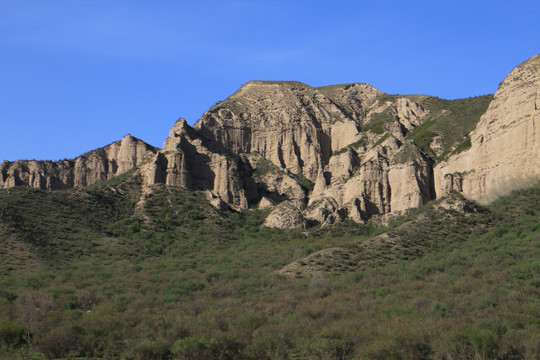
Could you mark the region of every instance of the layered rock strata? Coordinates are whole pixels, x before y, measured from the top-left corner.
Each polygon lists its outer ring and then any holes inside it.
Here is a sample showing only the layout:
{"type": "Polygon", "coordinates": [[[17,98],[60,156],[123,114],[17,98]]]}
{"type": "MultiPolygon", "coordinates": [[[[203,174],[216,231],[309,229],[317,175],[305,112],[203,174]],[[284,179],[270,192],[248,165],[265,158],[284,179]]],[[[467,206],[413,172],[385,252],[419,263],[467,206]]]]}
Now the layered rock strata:
{"type": "Polygon", "coordinates": [[[50,161],[22,160],[13,162],[3,161],[0,165],[0,186],[5,188],[22,185],[47,190],[63,189],[78,186],[85,186],[109,179],[124,173],[145,161],[150,156],[156,153],[158,149],[128,134],[121,140],[84,154],[72,160],[50,161]]]}
{"type": "MultiPolygon", "coordinates": [[[[425,203],[433,197],[430,165],[426,158],[416,154],[396,164],[393,158],[407,142],[405,136],[424,121],[428,112],[418,104],[406,98],[399,98],[395,101],[380,101],[381,92],[367,84],[353,84],[325,87],[317,89],[298,82],[269,82],[253,81],[246,84],[234,94],[205,113],[194,127],[203,135],[223,148],[237,155],[257,154],[270,162],[282,173],[288,174],[290,180],[302,177],[310,181],[314,186],[308,197],[294,181],[288,181],[289,192],[280,199],[291,204],[274,209],[270,223],[276,227],[288,227],[300,222],[296,221],[285,221],[280,225],[276,214],[295,213],[291,207],[302,213],[307,222],[329,224],[349,217],[358,221],[365,220],[374,215],[399,211],[425,203]],[[371,130],[376,126],[382,127],[377,131],[371,130]]],[[[283,176],[274,171],[267,174],[264,183],[282,195],[285,191],[276,189],[275,184],[282,184],[283,176]]]]}
{"type": "Polygon", "coordinates": [[[141,170],[145,180],[145,185],[152,185],[160,183],[173,186],[180,186],[200,190],[209,190],[209,198],[215,197],[237,209],[248,208],[248,200],[245,195],[244,184],[240,176],[239,161],[238,157],[222,151],[215,144],[199,134],[196,130],[190,127],[184,119],[179,119],[173,127],[164,143],[163,149],[156,154],[141,170]]]}
{"type": "MultiPolygon", "coordinates": [[[[218,104],[205,113],[195,126],[201,133],[224,148],[236,154],[249,153],[257,153],[269,160],[277,166],[296,174],[301,174],[313,182],[316,178],[319,169],[327,164],[333,152],[359,139],[359,124],[349,117],[347,113],[318,90],[300,82],[272,82],[252,81],[247,83],[226,100],[218,104]]],[[[353,112],[362,110],[361,98],[371,99],[380,92],[369,85],[359,84],[350,86],[358,87],[356,95],[360,97],[355,106],[347,111],[353,112]]]]}
{"type": "Polygon", "coordinates": [[[486,204],[498,196],[535,181],[540,178],[540,55],[536,55],[513,70],[500,85],[487,111],[481,118],[475,130],[470,133],[471,147],[466,151],[452,156],[446,161],[435,166],[435,189],[439,197],[453,190],[461,192],[467,197],[486,204]]]}
{"type": "Polygon", "coordinates": [[[367,84],[347,84],[315,88],[299,82],[249,81],[230,97],[210,108],[192,128],[181,118],[172,128],[161,150],[128,135],[123,140],[85,154],[73,160],[3,162],[0,166],[0,187],[24,185],[50,190],[87,185],[124,173],[136,166],[148,191],[153,184],[164,184],[204,191],[212,204],[221,209],[259,208],[269,212],[265,225],[280,228],[302,228],[317,224],[330,224],[347,219],[364,221],[375,216],[383,217],[416,207],[454,190],[481,202],[485,202],[526,182],[536,181],[540,173],[540,156],[538,122],[540,111],[540,54],[513,70],[501,84],[489,107],[469,136],[471,149],[457,153],[464,146],[457,146],[463,134],[471,130],[491,97],[474,98],[472,103],[481,98],[484,105],[469,112],[455,105],[449,111],[444,107],[449,101],[423,95],[413,96],[387,95],[367,84]],[[443,131],[458,125],[467,127],[449,140],[443,131]],[[436,162],[452,153],[445,161],[436,162]]]}

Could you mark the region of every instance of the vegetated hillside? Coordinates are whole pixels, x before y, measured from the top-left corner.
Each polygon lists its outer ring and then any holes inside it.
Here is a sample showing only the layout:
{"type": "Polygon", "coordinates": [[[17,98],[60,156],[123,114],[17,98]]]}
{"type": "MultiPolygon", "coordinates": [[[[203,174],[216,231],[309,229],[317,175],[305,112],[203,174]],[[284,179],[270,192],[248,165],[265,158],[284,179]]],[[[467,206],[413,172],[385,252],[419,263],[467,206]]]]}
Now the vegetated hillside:
{"type": "Polygon", "coordinates": [[[78,357],[156,359],[451,359],[536,359],[540,350],[540,221],[539,215],[540,184],[501,199],[484,208],[465,201],[455,194],[449,199],[431,203],[394,220],[387,228],[349,222],[303,232],[271,229],[260,226],[266,214],[260,211],[222,212],[210,206],[203,194],[180,188],[157,185],[143,195],[136,176],[126,176],[85,188],[48,192],[26,188],[0,189],[0,237],[1,245],[0,306],[0,356],[9,358],[78,357]],[[285,276],[279,272],[296,261],[298,269],[285,276]],[[329,254],[311,262],[305,260],[316,254],[329,254]],[[327,248],[343,250],[337,256],[327,248]],[[465,213],[451,208],[467,208],[465,213]]]}
{"type": "Polygon", "coordinates": [[[470,145],[470,139],[467,139],[467,135],[474,129],[480,118],[485,112],[494,95],[488,95],[452,100],[448,100],[435,97],[413,95],[409,98],[417,102],[430,111],[430,115],[423,124],[413,130],[408,136],[414,143],[435,161],[437,161],[449,155],[451,151],[459,152],[465,149],[468,142],[470,145]]]}

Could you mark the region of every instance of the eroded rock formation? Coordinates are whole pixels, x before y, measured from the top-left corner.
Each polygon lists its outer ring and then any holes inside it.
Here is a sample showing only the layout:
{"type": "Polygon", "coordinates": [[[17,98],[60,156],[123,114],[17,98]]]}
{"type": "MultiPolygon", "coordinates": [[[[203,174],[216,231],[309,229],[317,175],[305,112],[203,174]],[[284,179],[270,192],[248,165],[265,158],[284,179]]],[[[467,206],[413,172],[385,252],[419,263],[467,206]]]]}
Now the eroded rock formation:
{"type": "Polygon", "coordinates": [[[500,85],[487,111],[481,118],[475,130],[470,133],[471,147],[466,151],[452,156],[447,160],[435,166],[435,186],[438,197],[452,190],[460,191],[467,197],[486,204],[495,198],[519,187],[535,181],[540,175],[540,55],[536,55],[513,70],[500,85]]]}
{"type": "Polygon", "coordinates": [[[62,189],[77,186],[86,186],[100,181],[107,180],[113,177],[124,173],[145,161],[150,156],[156,153],[158,149],[128,134],[122,140],[84,154],[72,160],[50,161],[22,160],[13,162],[5,161],[0,164],[0,186],[5,188],[23,185],[41,189],[50,190],[62,189]]]}
{"type": "Polygon", "coordinates": [[[315,88],[299,82],[249,81],[230,97],[210,108],[192,128],[181,118],[173,127],[161,150],[128,135],[123,140],[85,154],[73,160],[3,162],[0,166],[0,187],[23,185],[52,190],[75,186],[84,186],[122,174],[136,166],[147,191],[153,184],[164,184],[204,191],[209,201],[220,209],[260,208],[270,212],[264,225],[281,228],[302,228],[317,224],[331,224],[348,219],[364,221],[375,216],[383,217],[416,207],[454,190],[480,202],[486,202],[524,182],[534,181],[540,174],[540,156],[538,122],[540,111],[540,54],[513,70],[501,84],[490,106],[474,128],[492,97],[477,97],[467,102],[477,107],[467,113],[462,104],[423,95],[387,95],[367,84],[347,84],[315,88]],[[462,136],[475,128],[469,135],[472,144],[469,150],[456,154],[467,143],[462,136]],[[459,135],[448,136],[447,130],[459,126],[459,135]]]}
{"type": "MultiPolygon", "coordinates": [[[[251,81],[244,85],[234,94],[226,100],[218,104],[205,113],[195,126],[201,133],[221,146],[236,154],[247,153],[258,153],[279,167],[296,174],[301,174],[313,182],[316,178],[319,169],[327,164],[333,152],[355,141],[360,137],[359,124],[348,116],[344,111],[321,92],[311,86],[298,82],[273,82],[251,81]]],[[[360,97],[364,92],[375,95],[379,92],[372,87],[362,84],[356,95],[360,97]]],[[[351,112],[359,111],[363,108],[359,98],[351,112]]]]}
{"type": "Polygon", "coordinates": [[[149,185],[161,183],[173,186],[180,186],[200,190],[210,191],[213,195],[235,208],[248,208],[248,202],[244,192],[244,185],[240,176],[238,157],[221,151],[215,144],[199,134],[196,130],[189,126],[184,119],[179,119],[170,131],[169,136],[164,143],[163,149],[157,153],[149,163],[142,167],[141,171],[144,175],[145,183],[149,185]]]}
{"type": "MultiPolygon", "coordinates": [[[[404,137],[424,121],[428,113],[422,106],[407,98],[385,100],[379,97],[384,94],[367,84],[351,84],[316,88],[297,82],[268,82],[254,81],[248,83],[226,100],[217,104],[203,115],[195,127],[199,132],[222,148],[236,155],[249,157],[255,154],[271,162],[276,168],[257,180],[260,199],[272,199],[275,204],[285,201],[299,211],[311,222],[327,224],[349,218],[361,221],[377,215],[421,205],[433,197],[430,163],[419,153],[395,164],[394,157],[409,141],[404,137]],[[309,194],[298,185],[302,178],[310,182],[314,187],[309,194]],[[402,185],[399,180],[403,175],[408,183],[402,185]],[[260,190],[273,192],[270,196],[260,190]]],[[[276,215],[272,214],[272,224],[277,227],[289,227],[292,221],[279,226],[276,215]]],[[[274,209],[275,213],[282,213],[282,207],[274,209]]]]}

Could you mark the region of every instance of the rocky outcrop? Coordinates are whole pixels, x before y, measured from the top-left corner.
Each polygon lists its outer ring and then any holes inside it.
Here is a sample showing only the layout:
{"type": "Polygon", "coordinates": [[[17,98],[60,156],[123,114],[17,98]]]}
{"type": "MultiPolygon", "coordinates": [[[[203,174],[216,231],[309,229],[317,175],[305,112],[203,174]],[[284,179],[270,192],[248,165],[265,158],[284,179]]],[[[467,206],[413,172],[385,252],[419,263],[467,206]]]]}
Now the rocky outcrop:
{"type": "Polygon", "coordinates": [[[538,123],[540,108],[540,54],[514,69],[501,84],[486,113],[480,118],[492,96],[486,96],[452,101],[421,95],[387,95],[366,84],[346,84],[315,88],[299,82],[248,82],[228,98],[209,109],[193,128],[183,118],[176,122],[160,150],[128,135],[123,140],[85,154],[73,160],[3,162],[0,166],[0,187],[23,185],[52,190],[75,186],[84,186],[122,174],[136,166],[144,181],[145,191],[151,191],[151,185],[164,184],[204,191],[209,201],[219,209],[238,209],[255,208],[270,210],[265,225],[281,228],[302,228],[316,224],[326,225],[349,219],[360,221],[402,212],[454,191],[481,202],[486,202],[524,182],[534,181],[540,174],[540,157],[538,123]],[[467,132],[472,145],[469,150],[456,154],[468,144],[466,140],[457,146],[467,132]],[[459,129],[458,135],[449,133],[454,127],[459,129]]]}
{"type": "MultiPolygon", "coordinates": [[[[236,154],[249,153],[257,153],[269,160],[277,166],[294,174],[300,174],[315,182],[319,169],[327,164],[333,152],[355,141],[360,137],[358,123],[320,91],[300,82],[273,82],[251,81],[244,85],[234,94],[226,100],[216,105],[206,112],[195,126],[201,133],[221,146],[236,154]]],[[[370,87],[372,93],[379,93],[374,88],[370,87]]],[[[356,101],[361,103],[361,98],[356,101]]],[[[355,108],[361,108],[360,104],[355,108]]]]}
{"type": "MultiPolygon", "coordinates": [[[[306,191],[292,175],[285,170],[279,168],[258,154],[254,153],[246,156],[245,159],[250,168],[253,169],[250,180],[252,181],[257,198],[261,198],[262,207],[268,207],[268,201],[274,204],[278,204],[284,201],[288,201],[295,207],[299,209],[304,209],[307,203],[307,196],[306,191]]],[[[261,206],[259,203],[259,209],[261,206]]]]}
{"type": "Polygon", "coordinates": [[[452,156],[448,160],[437,165],[434,171],[437,196],[441,196],[452,190],[460,191],[467,197],[482,203],[487,203],[495,198],[519,187],[535,181],[540,175],[540,55],[536,55],[513,70],[500,85],[487,111],[481,118],[476,128],[470,134],[471,148],[463,152],[452,156]]]}
{"type": "Polygon", "coordinates": [[[23,185],[41,189],[51,190],[62,189],[77,186],[86,186],[97,182],[106,180],[126,172],[142,163],[150,156],[156,153],[157,149],[146,143],[128,134],[122,140],[84,154],[72,160],[52,161],[21,160],[13,162],[5,161],[0,164],[0,186],[5,188],[23,185]]]}
{"type": "Polygon", "coordinates": [[[225,152],[189,126],[184,119],[179,119],[170,131],[169,136],[164,143],[163,149],[156,154],[141,170],[145,180],[146,186],[161,183],[173,186],[179,186],[199,190],[205,190],[210,192],[214,202],[222,207],[222,202],[239,209],[248,207],[248,200],[245,195],[243,182],[240,175],[240,167],[239,157],[225,152]]]}
{"type": "Polygon", "coordinates": [[[358,221],[364,221],[375,215],[381,215],[399,212],[424,204],[434,197],[432,186],[431,163],[427,157],[408,143],[403,143],[391,134],[368,139],[366,144],[357,148],[350,147],[343,153],[334,155],[330,160],[329,165],[320,171],[313,191],[310,195],[306,218],[320,224],[329,224],[348,218],[358,221]]]}
{"type": "Polygon", "coordinates": [[[254,153],[271,163],[282,172],[271,172],[263,177],[255,178],[258,196],[277,204],[285,200],[289,202],[313,223],[327,224],[349,218],[361,221],[376,215],[420,205],[432,198],[430,166],[425,158],[418,156],[408,164],[393,164],[392,159],[404,144],[406,135],[425,120],[428,112],[412,100],[405,98],[399,98],[388,101],[378,100],[383,93],[366,84],[353,84],[314,88],[298,82],[268,82],[254,81],[248,83],[226,100],[216,105],[203,115],[195,127],[202,134],[220,147],[238,155],[250,158],[254,153]],[[313,190],[307,197],[297,178],[302,176],[314,184],[313,190]],[[400,183],[401,176],[407,179],[406,186],[400,183]],[[304,208],[309,201],[309,209],[304,208]]]}
{"type": "Polygon", "coordinates": [[[277,228],[282,229],[298,229],[306,227],[306,221],[303,216],[300,210],[293,205],[292,203],[288,202],[283,202],[276,207],[267,217],[264,222],[264,226],[277,228]]]}
{"type": "Polygon", "coordinates": [[[376,100],[378,96],[382,95],[383,93],[372,86],[364,83],[350,83],[352,84],[333,85],[320,87],[316,89],[323,94],[332,102],[338,106],[343,113],[349,118],[354,120],[360,123],[365,120],[368,109],[376,100]]]}

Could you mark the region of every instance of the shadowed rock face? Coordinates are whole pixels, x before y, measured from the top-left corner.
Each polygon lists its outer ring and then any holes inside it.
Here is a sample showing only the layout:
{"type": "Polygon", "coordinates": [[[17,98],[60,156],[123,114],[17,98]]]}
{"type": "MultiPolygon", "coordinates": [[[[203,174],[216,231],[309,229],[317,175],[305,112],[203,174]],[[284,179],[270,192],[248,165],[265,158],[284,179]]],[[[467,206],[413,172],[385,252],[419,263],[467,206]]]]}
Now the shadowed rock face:
{"type": "Polygon", "coordinates": [[[200,190],[209,190],[211,198],[215,196],[231,206],[239,209],[248,207],[248,202],[244,192],[244,185],[240,175],[238,157],[230,155],[221,150],[212,142],[199,135],[197,131],[190,127],[184,119],[179,119],[171,130],[169,136],[165,141],[163,149],[156,154],[152,160],[141,169],[147,185],[162,183],[173,186],[180,186],[200,190]]]}
{"type": "Polygon", "coordinates": [[[472,145],[469,150],[453,156],[435,167],[435,185],[438,197],[451,190],[462,191],[464,195],[481,203],[488,203],[496,197],[514,190],[518,187],[534,182],[540,175],[540,55],[536,55],[513,70],[500,85],[488,109],[470,135],[472,145]]]}
{"type": "Polygon", "coordinates": [[[157,149],[130,135],[126,135],[122,140],[84,154],[72,160],[52,161],[21,160],[13,162],[5,161],[0,164],[0,186],[5,188],[22,185],[48,190],[54,190],[68,188],[76,186],[85,186],[108,179],[126,172],[141,163],[149,156],[156,153],[157,149]]]}
{"type": "MultiPolygon", "coordinates": [[[[0,187],[27,185],[49,190],[88,185],[123,173],[136,166],[146,185],[163,184],[205,191],[210,202],[220,208],[258,208],[271,210],[265,225],[280,228],[302,228],[315,224],[330,224],[347,219],[364,221],[372,217],[393,214],[421,205],[452,190],[456,190],[471,198],[484,202],[524,181],[537,178],[540,172],[538,119],[540,110],[539,54],[513,70],[501,84],[489,108],[469,135],[472,142],[471,148],[437,164],[438,160],[456,148],[457,143],[450,143],[441,131],[432,133],[438,120],[440,129],[452,128],[465,111],[444,108],[449,101],[422,95],[387,95],[366,84],[348,84],[314,88],[299,82],[248,82],[230,97],[208,110],[192,129],[183,118],[177,121],[160,150],[128,135],[123,140],[85,154],[73,160],[3,162],[0,166],[0,187]],[[452,111],[456,112],[451,124],[444,123],[452,111]]],[[[470,131],[487,104],[476,108],[474,120],[466,132],[470,131]]]]}

